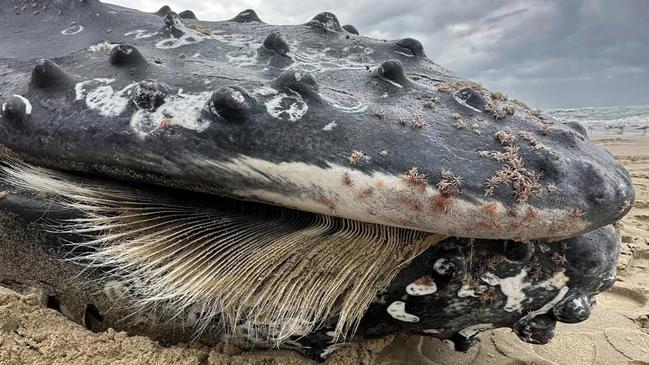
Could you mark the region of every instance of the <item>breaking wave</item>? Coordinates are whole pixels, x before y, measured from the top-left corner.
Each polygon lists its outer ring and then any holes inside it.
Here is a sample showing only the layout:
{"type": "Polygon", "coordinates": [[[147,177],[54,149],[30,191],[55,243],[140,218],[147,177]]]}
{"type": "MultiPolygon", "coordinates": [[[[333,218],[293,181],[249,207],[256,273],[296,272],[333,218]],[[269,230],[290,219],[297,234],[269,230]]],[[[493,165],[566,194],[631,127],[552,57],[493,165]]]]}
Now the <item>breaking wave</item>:
{"type": "Polygon", "coordinates": [[[649,105],[641,105],[637,106],[590,107],[571,109],[556,109],[547,111],[546,114],[565,122],[578,122],[584,126],[589,134],[604,134],[647,135],[649,127],[649,105]]]}

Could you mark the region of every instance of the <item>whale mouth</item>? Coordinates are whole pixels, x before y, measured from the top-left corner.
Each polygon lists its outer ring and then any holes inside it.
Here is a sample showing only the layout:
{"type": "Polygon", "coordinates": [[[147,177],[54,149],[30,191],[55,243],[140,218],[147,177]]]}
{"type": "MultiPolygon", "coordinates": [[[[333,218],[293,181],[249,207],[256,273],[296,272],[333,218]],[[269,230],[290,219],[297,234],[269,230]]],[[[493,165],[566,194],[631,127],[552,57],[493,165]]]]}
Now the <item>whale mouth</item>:
{"type": "MultiPolygon", "coordinates": [[[[588,297],[606,289],[614,279],[608,267],[615,263],[613,237],[610,232],[584,240],[597,245],[586,250],[604,250],[594,259],[574,248],[572,267],[581,259],[588,263],[591,276],[578,279],[566,276],[566,244],[556,253],[537,253],[551,258],[543,265],[530,249],[531,241],[481,240],[481,247],[504,247],[506,254],[491,256],[473,250],[473,239],[447,236],[428,232],[364,222],[277,206],[164,187],[100,179],[33,166],[6,156],[0,165],[0,184],[11,193],[0,196],[0,209],[16,212],[41,224],[51,234],[68,237],[71,255],[68,260],[100,272],[103,281],[118,282],[129,288],[128,305],[131,312],[154,312],[164,318],[174,318],[189,311],[195,312],[194,337],[199,337],[204,331],[217,329],[228,338],[239,338],[243,329],[247,341],[266,346],[281,346],[325,328],[333,342],[352,338],[371,305],[381,301],[381,292],[393,286],[397,277],[424,252],[457,246],[468,252],[467,268],[460,258],[442,254],[429,269],[437,274],[435,281],[425,274],[408,285],[397,280],[396,285],[415,298],[435,293],[438,285],[459,285],[458,298],[476,297],[485,302],[493,300],[493,287],[500,286],[508,298],[504,310],[510,313],[522,308],[523,288],[543,290],[535,295],[546,298],[555,289],[560,289],[556,296],[542,307],[517,320],[514,326],[520,338],[531,343],[546,343],[552,337],[556,320],[571,323],[586,320],[589,313],[573,313],[575,308],[587,308],[588,297]],[[530,262],[514,277],[500,278],[491,271],[503,262],[518,269],[521,263],[530,262]],[[478,276],[474,277],[470,272],[474,254],[478,262],[478,276]],[[579,306],[562,304],[567,300],[578,301],[579,306]],[[545,314],[556,306],[554,317],[545,314]],[[576,293],[563,300],[570,289],[576,293]]],[[[416,322],[420,318],[405,311],[405,302],[396,301],[386,308],[388,314],[399,321],[416,322]]],[[[475,332],[465,335],[447,334],[459,349],[467,350],[475,341],[475,332]]]]}
{"type": "MultiPolygon", "coordinates": [[[[100,281],[129,288],[125,299],[128,313],[154,313],[161,318],[174,318],[192,313],[194,338],[215,330],[226,338],[272,347],[299,345],[297,340],[326,331],[329,343],[352,339],[369,310],[376,317],[377,308],[399,322],[416,324],[431,310],[422,299],[441,291],[434,307],[444,302],[459,311],[475,298],[493,323],[473,324],[459,332],[444,330],[423,330],[422,334],[438,336],[453,343],[457,351],[466,351],[476,342],[478,333],[499,323],[512,327],[523,342],[546,343],[553,337],[555,322],[576,323],[589,318],[592,296],[612,286],[620,243],[611,226],[555,244],[540,241],[476,240],[358,221],[265,204],[157,186],[102,180],[30,165],[7,157],[0,165],[0,186],[7,190],[0,198],[0,210],[16,213],[42,226],[48,233],[65,237],[69,243],[67,260],[99,273],[100,281]],[[521,317],[517,314],[534,301],[543,302],[521,317]],[[494,305],[498,286],[507,299],[494,305]]],[[[458,313],[458,321],[465,323],[469,316],[458,313]]]]}
{"type": "Polygon", "coordinates": [[[378,290],[385,288],[412,259],[444,238],[437,234],[369,223],[228,198],[149,186],[134,186],[103,180],[94,180],[9,160],[2,165],[2,182],[14,190],[45,201],[52,212],[64,210],[73,218],[55,219],[45,226],[50,232],[77,238],[72,246],[84,253],[72,259],[86,267],[100,269],[132,287],[135,294],[132,305],[139,310],[153,310],[172,317],[192,307],[202,308],[197,333],[218,322],[226,333],[235,334],[243,321],[252,324],[274,324],[273,331],[257,341],[277,346],[289,338],[308,334],[323,326],[328,319],[337,317],[334,339],[343,339],[355,330],[378,290]]]}

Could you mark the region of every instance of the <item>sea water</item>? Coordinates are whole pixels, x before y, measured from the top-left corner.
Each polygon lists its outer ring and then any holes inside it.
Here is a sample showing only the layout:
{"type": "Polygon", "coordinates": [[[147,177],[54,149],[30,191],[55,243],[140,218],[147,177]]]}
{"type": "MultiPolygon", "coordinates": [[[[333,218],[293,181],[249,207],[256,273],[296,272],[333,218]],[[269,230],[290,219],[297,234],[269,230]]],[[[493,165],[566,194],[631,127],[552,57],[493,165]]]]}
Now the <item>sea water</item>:
{"type": "Polygon", "coordinates": [[[632,135],[649,135],[649,105],[642,105],[638,106],[622,106],[600,107],[590,107],[571,109],[556,109],[547,111],[546,114],[565,122],[571,121],[580,123],[587,130],[589,134],[632,135]]]}

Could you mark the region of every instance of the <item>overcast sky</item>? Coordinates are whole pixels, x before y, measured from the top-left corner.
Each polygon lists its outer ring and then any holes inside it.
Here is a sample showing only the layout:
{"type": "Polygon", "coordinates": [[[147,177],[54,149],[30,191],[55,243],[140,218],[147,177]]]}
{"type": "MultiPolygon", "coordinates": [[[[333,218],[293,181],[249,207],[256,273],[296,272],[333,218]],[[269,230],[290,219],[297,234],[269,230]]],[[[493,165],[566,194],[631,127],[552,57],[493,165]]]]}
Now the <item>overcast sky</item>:
{"type": "Polygon", "coordinates": [[[276,24],[301,24],[323,10],[337,14],[341,24],[353,24],[362,34],[383,39],[417,38],[423,43],[427,55],[435,62],[470,79],[482,82],[490,89],[498,90],[542,108],[649,104],[649,0],[429,0],[378,1],[374,0],[249,0],[227,1],[203,0],[103,0],[109,2],[149,12],[155,11],[166,2],[176,13],[189,8],[202,20],[227,20],[246,8],[253,8],[265,22],[276,24]]]}

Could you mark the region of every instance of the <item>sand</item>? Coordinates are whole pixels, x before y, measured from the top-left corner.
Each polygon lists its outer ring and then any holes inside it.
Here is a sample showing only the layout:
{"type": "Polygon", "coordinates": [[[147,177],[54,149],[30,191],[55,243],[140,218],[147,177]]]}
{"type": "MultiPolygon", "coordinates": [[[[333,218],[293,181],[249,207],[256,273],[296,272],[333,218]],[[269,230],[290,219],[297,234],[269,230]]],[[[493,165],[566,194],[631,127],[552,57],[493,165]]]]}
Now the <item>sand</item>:
{"type": "MultiPolygon", "coordinates": [[[[630,170],[636,188],[637,201],[630,213],[618,224],[623,241],[617,282],[611,290],[598,296],[597,303],[589,320],[577,325],[558,325],[556,338],[549,345],[535,346],[523,343],[509,329],[499,329],[482,333],[480,345],[465,354],[453,352],[438,340],[417,336],[401,336],[358,344],[340,350],[326,364],[378,364],[385,365],[410,364],[414,365],[455,364],[649,364],[649,217],[649,137],[624,137],[597,136],[592,139],[607,149],[630,170]]],[[[111,330],[100,333],[94,333],[68,320],[59,313],[44,306],[42,294],[38,292],[23,294],[0,288],[0,364],[198,364],[202,365],[219,364],[315,364],[292,352],[279,350],[244,352],[234,346],[221,344],[211,347],[194,344],[165,347],[145,337],[129,336],[125,333],[111,330]]]]}

